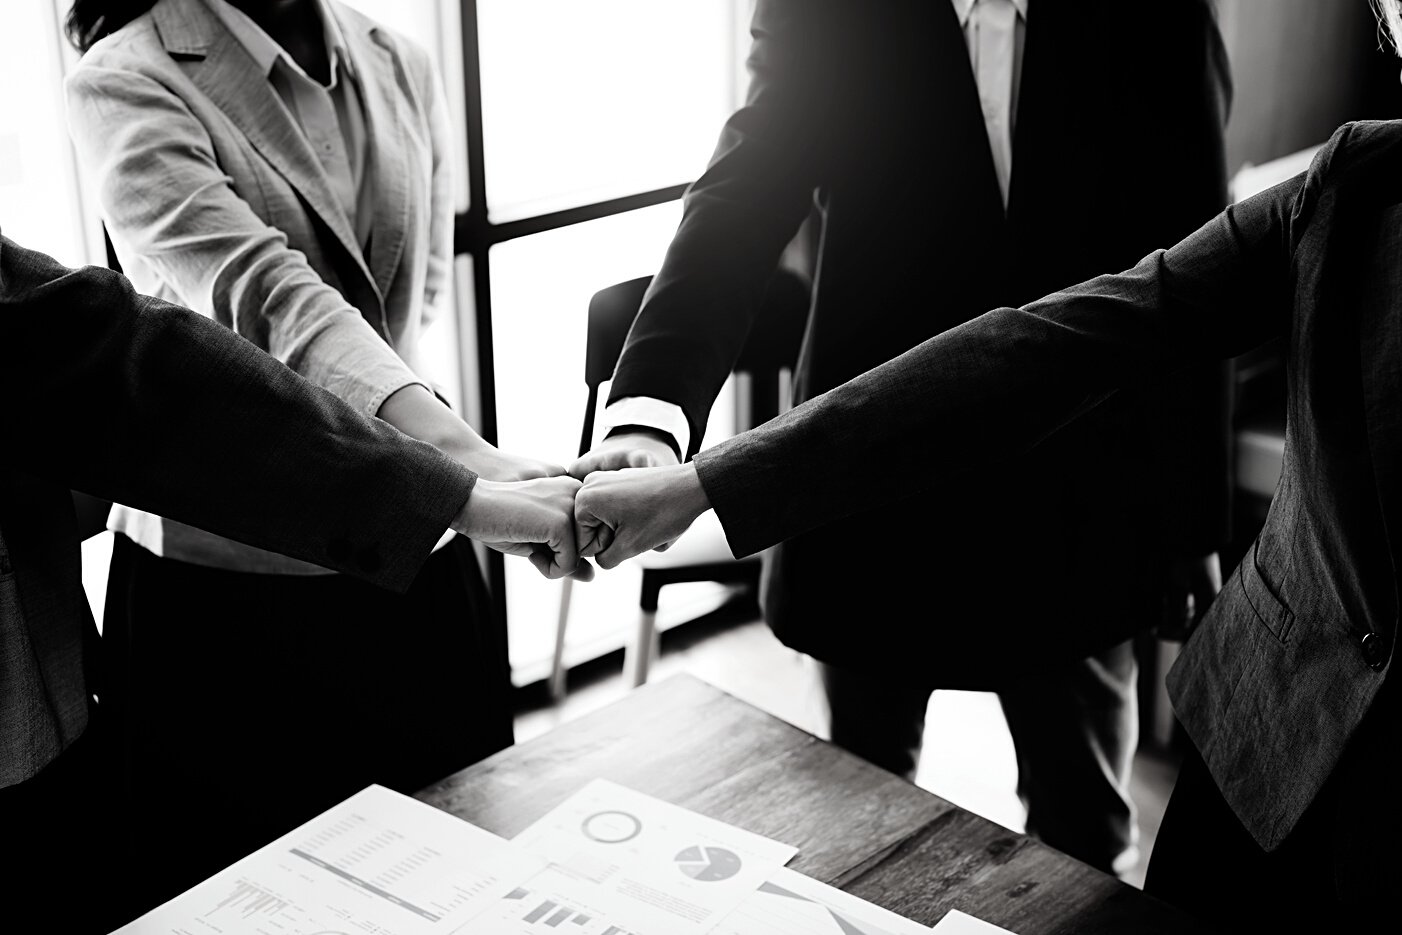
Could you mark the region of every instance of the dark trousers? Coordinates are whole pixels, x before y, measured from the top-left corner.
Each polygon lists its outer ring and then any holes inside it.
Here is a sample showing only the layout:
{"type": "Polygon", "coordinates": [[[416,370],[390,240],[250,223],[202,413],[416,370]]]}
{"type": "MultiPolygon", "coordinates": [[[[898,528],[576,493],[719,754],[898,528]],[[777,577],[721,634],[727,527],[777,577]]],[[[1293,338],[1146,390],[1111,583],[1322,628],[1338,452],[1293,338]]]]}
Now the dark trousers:
{"type": "Polygon", "coordinates": [[[1232,812],[1195,748],[1186,755],[1156,840],[1146,880],[1146,891],[1226,931],[1327,932],[1392,930],[1396,925],[1396,897],[1402,882],[1402,804],[1399,800],[1399,730],[1390,701],[1380,698],[1373,705],[1326,784],[1282,844],[1273,853],[1262,850],[1232,812]]]}
{"type": "Polygon", "coordinates": [[[114,816],[111,780],[103,768],[100,719],[95,713],[85,733],[39,774],[18,785],[0,789],[0,890],[19,913],[6,929],[93,935],[104,935],[126,920],[117,912],[113,871],[116,866],[111,825],[114,816]]]}
{"type": "Polygon", "coordinates": [[[101,697],[111,735],[121,816],[120,847],[140,877],[131,883],[133,915],[189,887],[372,782],[409,794],[510,744],[513,738],[504,625],[493,614],[470,543],[459,537],[428,559],[408,593],[399,595],[346,576],[285,576],[231,572],[160,558],[118,535],[114,549],[103,631],[104,681],[101,697]]]}
{"type": "MultiPolygon", "coordinates": [[[[1053,847],[1107,872],[1122,871],[1134,862],[1137,833],[1134,811],[1127,788],[1137,736],[1136,664],[1131,643],[1126,643],[998,693],[1014,744],[1019,771],[1018,794],[1027,809],[1027,831],[1053,847]]],[[[832,742],[896,774],[913,780],[922,745],[930,691],[892,683],[846,669],[822,664],[821,670],[831,716],[832,742]]]]}

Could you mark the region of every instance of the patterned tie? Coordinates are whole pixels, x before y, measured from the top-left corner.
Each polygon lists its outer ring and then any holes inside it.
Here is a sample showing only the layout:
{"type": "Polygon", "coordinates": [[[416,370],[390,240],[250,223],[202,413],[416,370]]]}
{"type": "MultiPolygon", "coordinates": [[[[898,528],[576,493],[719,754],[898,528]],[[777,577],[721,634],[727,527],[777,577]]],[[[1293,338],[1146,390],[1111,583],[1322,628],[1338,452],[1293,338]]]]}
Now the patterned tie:
{"type": "Polygon", "coordinates": [[[1017,10],[1012,0],[978,0],[971,14],[976,34],[975,49],[975,75],[996,173],[1005,208],[1007,204],[1012,163],[1011,104],[1017,10]]]}

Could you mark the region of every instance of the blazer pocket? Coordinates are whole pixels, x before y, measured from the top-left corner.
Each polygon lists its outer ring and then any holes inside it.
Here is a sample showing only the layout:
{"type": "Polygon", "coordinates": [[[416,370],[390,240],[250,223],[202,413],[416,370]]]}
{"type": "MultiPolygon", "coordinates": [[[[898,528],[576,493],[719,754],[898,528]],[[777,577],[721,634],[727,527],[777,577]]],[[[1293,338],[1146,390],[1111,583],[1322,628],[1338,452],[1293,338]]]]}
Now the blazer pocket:
{"type": "Polygon", "coordinates": [[[1295,618],[1294,612],[1272,591],[1261,573],[1257,559],[1258,540],[1253,546],[1248,556],[1243,559],[1238,579],[1247,599],[1260,622],[1282,643],[1286,643],[1295,618]]]}

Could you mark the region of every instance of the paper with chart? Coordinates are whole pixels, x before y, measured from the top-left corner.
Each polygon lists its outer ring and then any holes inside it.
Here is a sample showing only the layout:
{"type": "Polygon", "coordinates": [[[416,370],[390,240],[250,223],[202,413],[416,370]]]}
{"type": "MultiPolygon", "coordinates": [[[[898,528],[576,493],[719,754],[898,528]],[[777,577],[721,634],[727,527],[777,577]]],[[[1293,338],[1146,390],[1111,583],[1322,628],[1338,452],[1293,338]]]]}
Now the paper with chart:
{"type": "Polygon", "coordinates": [[[589,905],[568,904],[586,914],[589,922],[566,929],[573,935],[698,935],[711,929],[797,853],[797,849],[603,780],[596,780],[517,836],[512,842],[551,862],[553,874],[544,878],[549,885],[539,887],[542,903],[522,898],[522,927],[490,931],[548,933],[539,923],[555,916],[547,912],[526,924],[525,917],[553,899],[550,886],[589,905]]]}
{"type": "Polygon", "coordinates": [[[763,883],[713,930],[713,935],[928,935],[930,928],[784,867],[763,883]]]}
{"type": "Polygon", "coordinates": [[[119,930],[115,935],[447,935],[537,873],[545,864],[503,839],[432,807],[379,786],[370,787],[119,930]]]}

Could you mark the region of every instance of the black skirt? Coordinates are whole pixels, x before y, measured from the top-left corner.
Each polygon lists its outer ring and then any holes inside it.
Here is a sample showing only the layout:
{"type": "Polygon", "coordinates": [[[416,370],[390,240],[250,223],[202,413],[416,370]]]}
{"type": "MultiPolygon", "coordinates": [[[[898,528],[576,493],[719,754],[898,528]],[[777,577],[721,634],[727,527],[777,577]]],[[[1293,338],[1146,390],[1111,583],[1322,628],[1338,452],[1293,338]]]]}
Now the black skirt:
{"type": "Polygon", "coordinates": [[[493,611],[471,544],[460,536],[428,559],[409,592],[401,596],[345,575],[295,576],[236,573],[162,558],[117,535],[108,587],[99,691],[118,807],[118,852],[127,854],[133,914],[156,905],[373,782],[408,794],[513,743],[505,627],[493,611]]]}

